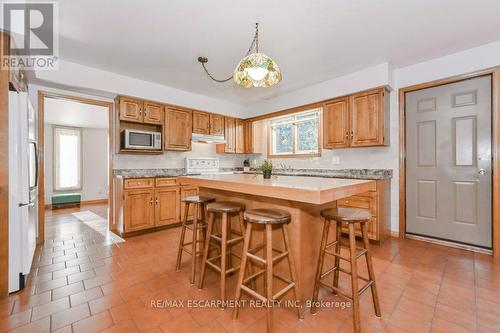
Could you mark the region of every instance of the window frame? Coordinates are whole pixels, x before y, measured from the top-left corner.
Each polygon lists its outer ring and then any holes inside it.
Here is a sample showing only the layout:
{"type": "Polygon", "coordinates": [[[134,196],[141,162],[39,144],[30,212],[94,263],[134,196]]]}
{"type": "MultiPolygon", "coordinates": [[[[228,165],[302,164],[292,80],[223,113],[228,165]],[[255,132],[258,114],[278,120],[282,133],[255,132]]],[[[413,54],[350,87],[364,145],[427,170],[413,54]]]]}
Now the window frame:
{"type": "Polygon", "coordinates": [[[83,136],[82,128],[56,125],[57,126],[53,126],[53,168],[53,187],[54,191],[59,193],[63,192],[80,191],[82,190],[83,182],[83,153],[82,151],[83,147],[82,140],[83,142],[82,134],[83,136]],[[57,181],[58,177],[57,173],[59,169],[58,165],[59,165],[58,153],[57,134],[58,129],[67,130],[78,132],[78,137],[79,139],[78,146],[79,151],[78,156],[79,159],[78,186],[70,187],[60,187],[57,181]]]}
{"type": "Polygon", "coordinates": [[[317,157],[321,156],[322,146],[321,147],[322,137],[322,115],[323,107],[317,107],[301,111],[287,113],[287,114],[272,118],[268,120],[267,129],[267,158],[283,158],[306,157],[317,157]],[[317,140],[318,148],[317,152],[306,153],[302,152],[296,152],[297,140],[297,130],[296,117],[303,114],[312,113],[317,111],[317,116],[318,136],[317,140]],[[292,123],[292,153],[280,154],[275,154],[273,151],[273,127],[272,123],[280,119],[288,118],[290,117],[294,117],[294,120],[290,123],[292,123]]]}

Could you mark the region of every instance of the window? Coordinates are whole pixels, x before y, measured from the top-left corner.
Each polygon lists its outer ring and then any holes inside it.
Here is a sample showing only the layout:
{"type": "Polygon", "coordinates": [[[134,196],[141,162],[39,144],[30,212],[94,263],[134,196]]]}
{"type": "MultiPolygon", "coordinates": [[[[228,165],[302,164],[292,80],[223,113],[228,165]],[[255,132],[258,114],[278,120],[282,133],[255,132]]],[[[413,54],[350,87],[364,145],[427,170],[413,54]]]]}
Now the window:
{"type": "Polygon", "coordinates": [[[293,156],[308,155],[306,156],[319,155],[319,147],[320,129],[319,122],[321,109],[316,109],[272,119],[269,124],[269,138],[270,142],[269,146],[268,157],[293,156]]]}
{"type": "Polygon", "coordinates": [[[77,128],[59,127],[54,127],[54,187],[56,191],[81,190],[81,130],[77,128]]]}

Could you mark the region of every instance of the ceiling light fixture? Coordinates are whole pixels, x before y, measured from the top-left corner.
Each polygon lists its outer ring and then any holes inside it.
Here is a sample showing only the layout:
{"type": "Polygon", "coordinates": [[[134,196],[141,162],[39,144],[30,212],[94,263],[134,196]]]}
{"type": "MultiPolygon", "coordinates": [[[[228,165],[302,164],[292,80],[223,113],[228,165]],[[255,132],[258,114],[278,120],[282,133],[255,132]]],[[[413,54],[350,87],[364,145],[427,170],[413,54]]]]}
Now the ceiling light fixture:
{"type": "Polygon", "coordinates": [[[235,83],[247,88],[254,87],[270,87],[280,82],[282,78],[280,70],[276,63],[268,56],[259,52],[259,32],[258,27],[259,23],[256,23],[254,38],[244,58],[240,60],[231,77],[220,80],[215,78],[210,74],[205,65],[208,62],[208,58],[204,57],[198,57],[198,59],[206,73],[213,81],[221,83],[233,79],[235,83]]]}

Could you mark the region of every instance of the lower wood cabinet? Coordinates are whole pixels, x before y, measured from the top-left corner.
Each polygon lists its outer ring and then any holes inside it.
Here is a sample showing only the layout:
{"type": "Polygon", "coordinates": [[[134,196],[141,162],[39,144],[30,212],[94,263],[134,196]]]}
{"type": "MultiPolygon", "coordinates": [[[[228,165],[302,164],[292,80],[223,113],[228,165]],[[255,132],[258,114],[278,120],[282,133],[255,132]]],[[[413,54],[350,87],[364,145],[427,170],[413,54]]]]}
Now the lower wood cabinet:
{"type": "MultiPolygon", "coordinates": [[[[198,194],[198,188],[193,186],[179,186],[175,177],[123,179],[115,176],[114,183],[114,188],[116,201],[114,207],[117,224],[114,229],[123,236],[141,231],[153,230],[156,228],[180,223],[183,217],[184,204],[181,202],[181,198],[198,194]]],[[[193,219],[193,212],[191,208],[187,219],[193,219]]]]}
{"type": "Polygon", "coordinates": [[[179,213],[179,204],[180,206],[179,195],[180,191],[178,186],[169,186],[171,187],[166,187],[155,190],[155,226],[162,226],[176,223],[180,220],[178,219],[179,213]]]}
{"type": "Polygon", "coordinates": [[[129,232],[136,231],[154,227],[155,221],[154,195],[154,189],[149,189],[144,189],[125,190],[124,194],[124,211],[123,215],[124,219],[124,231],[129,232]]]}
{"type": "MultiPolygon", "coordinates": [[[[377,241],[382,241],[390,236],[390,180],[377,180],[375,190],[338,200],[336,205],[339,207],[345,207],[366,209],[370,211],[372,215],[372,219],[368,224],[368,233],[369,239],[377,241]]],[[[359,224],[356,224],[356,234],[361,237],[361,232],[359,224]]],[[[343,227],[343,232],[348,233],[347,227],[343,227]]]]}

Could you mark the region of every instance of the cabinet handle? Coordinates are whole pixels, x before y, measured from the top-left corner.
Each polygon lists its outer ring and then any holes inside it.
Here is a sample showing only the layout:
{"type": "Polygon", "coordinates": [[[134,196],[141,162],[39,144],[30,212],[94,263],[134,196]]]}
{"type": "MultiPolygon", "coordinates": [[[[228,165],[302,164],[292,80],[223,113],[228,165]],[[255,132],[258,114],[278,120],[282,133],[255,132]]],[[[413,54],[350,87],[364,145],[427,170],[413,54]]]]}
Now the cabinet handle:
{"type": "Polygon", "coordinates": [[[349,134],[348,130],[345,134],[345,138],[348,139],[349,138],[349,134]]]}
{"type": "Polygon", "coordinates": [[[155,200],[155,202],[158,206],[159,202],[158,196],[155,200]]]}
{"type": "Polygon", "coordinates": [[[351,139],[355,138],[354,137],[354,133],[355,132],[351,131],[351,139]]]}
{"type": "Polygon", "coordinates": [[[150,201],[150,205],[154,204],[153,203],[153,199],[151,196],[150,201]]]}

